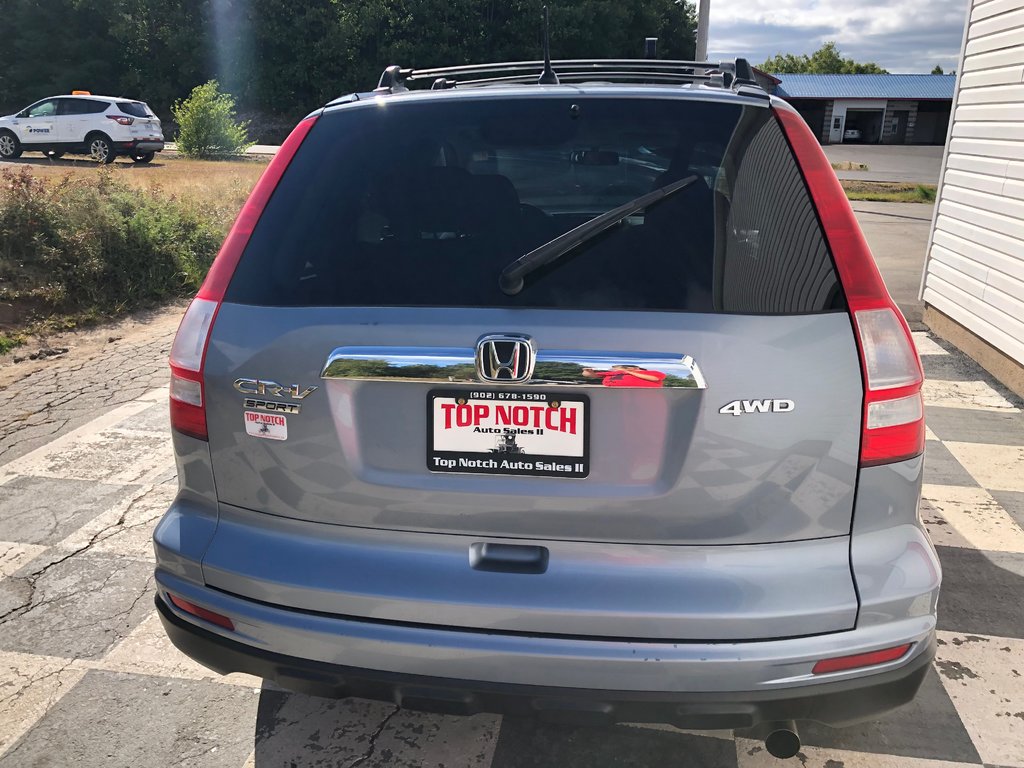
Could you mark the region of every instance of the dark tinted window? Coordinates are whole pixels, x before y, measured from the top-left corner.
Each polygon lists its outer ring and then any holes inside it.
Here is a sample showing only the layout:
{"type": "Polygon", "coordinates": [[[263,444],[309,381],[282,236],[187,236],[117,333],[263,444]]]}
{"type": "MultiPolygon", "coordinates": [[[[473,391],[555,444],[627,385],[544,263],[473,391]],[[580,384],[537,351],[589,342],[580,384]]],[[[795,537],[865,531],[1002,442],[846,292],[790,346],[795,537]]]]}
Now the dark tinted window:
{"type": "Polygon", "coordinates": [[[108,103],[91,99],[84,99],[80,98],[72,99],[61,99],[60,115],[73,115],[96,114],[104,112],[108,108],[108,103]]]}
{"type": "Polygon", "coordinates": [[[116,103],[119,110],[125,114],[142,118],[150,116],[150,112],[144,103],[140,102],[135,102],[121,101],[116,103]]]}
{"type": "Polygon", "coordinates": [[[782,133],[768,108],[689,100],[565,98],[418,101],[397,99],[325,113],[313,128],[279,184],[253,234],[227,293],[227,301],[265,305],[480,306],[778,313],[815,312],[841,307],[842,299],[813,206],[782,133]],[[672,196],[626,218],[611,229],[526,278],[522,292],[509,297],[498,289],[498,275],[509,262],[608,210],[691,175],[696,181],[672,196]]]}

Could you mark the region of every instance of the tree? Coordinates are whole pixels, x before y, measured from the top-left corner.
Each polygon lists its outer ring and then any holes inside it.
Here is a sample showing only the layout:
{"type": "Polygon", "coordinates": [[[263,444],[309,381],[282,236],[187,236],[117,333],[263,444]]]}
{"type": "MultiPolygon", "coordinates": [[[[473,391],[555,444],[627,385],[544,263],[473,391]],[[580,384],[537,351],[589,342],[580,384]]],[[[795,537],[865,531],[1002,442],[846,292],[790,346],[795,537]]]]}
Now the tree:
{"type": "Polygon", "coordinates": [[[941,66],[937,65],[932,69],[931,74],[936,75],[940,75],[944,74],[944,72],[941,66]]]}
{"type": "Polygon", "coordinates": [[[194,88],[188,98],[175,102],[171,110],[179,126],[177,145],[180,152],[192,157],[211,157],[241,154],[253,143],[248,140],[247,124],[237,123],[235,117],[235,103],[232,95],[220,92],[217,81],[212,80],[194,88]]]}
{"type": "Polygon", "coordinates": [[[873,62],[859,63],[849,58],[843,58],[835,41],[829,41],[811,54],[778,54],[759,65],[760,69],[775,74],[809,73],[814,74],[887,74],[888,72],[873,62]]]}
{"type": "MultiPolygon", "coordinates": [[[[163,118],[170,117],[170,106],[196,86],[215,78],[235,98],[239,112],[254,119],[253,124],[275,132],[340,94],[373,89],[385,66],[428,67],[492,61],[540,59],[542,0],[209,0],[13,0],[0,0],[5,34],[0,34],[0,115],[12,112],[38,99],[80,88],[144,100],[163,118]]],[[[553,58],[630,58],[642,56],[643,38],[657,35],[660,58],[692,59],[695,46],[695,4],[688,0],[646,0],[642,3],[624,3],[619,0],[559,0],[550,13],[553,58]]]]}

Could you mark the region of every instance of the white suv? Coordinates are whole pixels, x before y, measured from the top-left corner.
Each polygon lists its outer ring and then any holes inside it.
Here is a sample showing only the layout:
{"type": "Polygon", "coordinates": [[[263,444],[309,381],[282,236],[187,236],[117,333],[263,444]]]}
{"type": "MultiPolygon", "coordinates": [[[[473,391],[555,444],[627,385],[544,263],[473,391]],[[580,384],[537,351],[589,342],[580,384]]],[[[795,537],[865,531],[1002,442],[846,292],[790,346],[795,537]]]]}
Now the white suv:
{"type": "Polygon", "coordinates": [[[87,154],[99,163],[112,163],[118,155],[130,156],[136,163],[148,163],[165,145],[160,121],[146,103],[122,98],[97,96],[77,92],[73,95],[47,98],[33,104],[16,114],[0,118],[0,159],[6,160],[18,158],[23,151],[38,151],[56,160],[66,153],[87,154]]]}

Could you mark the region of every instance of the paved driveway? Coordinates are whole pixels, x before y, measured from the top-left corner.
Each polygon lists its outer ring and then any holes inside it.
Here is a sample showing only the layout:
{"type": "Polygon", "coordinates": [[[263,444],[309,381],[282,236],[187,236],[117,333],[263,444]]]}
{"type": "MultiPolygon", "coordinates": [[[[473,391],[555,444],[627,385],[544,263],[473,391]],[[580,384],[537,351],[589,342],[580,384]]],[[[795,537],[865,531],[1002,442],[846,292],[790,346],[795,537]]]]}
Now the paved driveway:
{"type": "Polygon", "coordinates": [[[878,203],[857,201],[852,204],[862,229],[876,259],[889,291],[913,328],[922,330],[923,303],[918,296],[925,257],[927,239],[930,229],[934,206],[930,204],[906,203],[878,203]]]}
{"type": "Polygon", "coordinates": [[[837,171],[837,175],[842,179],[933,184],[938,183],[944,147],[937,146],[858,145],[854,144],[840,144],[822,147],[831,162],[847,161],[864,163],[869,166],[869,171],[837,171]]]}

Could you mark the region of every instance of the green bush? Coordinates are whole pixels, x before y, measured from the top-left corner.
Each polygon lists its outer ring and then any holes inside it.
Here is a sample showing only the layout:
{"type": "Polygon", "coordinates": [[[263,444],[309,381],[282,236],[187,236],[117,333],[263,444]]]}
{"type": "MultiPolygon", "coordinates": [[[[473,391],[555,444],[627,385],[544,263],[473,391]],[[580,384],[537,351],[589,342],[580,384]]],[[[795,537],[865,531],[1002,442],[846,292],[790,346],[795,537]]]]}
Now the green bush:
{"type": "Polygon", "coordinates": [[[107,169],[87,179],[69,177],[52,184],[34,176],[26,166],[20,172],[4,171],[0,176],[0,298],[52,311],[115,314],[176,297],[190,296],[197,290],[218,249],[230,222],[194,204],[151,190],[130,187],[115,181],[107,169]]]}
{"type": "Polygon", "coordinates": [[[229,94],[220,92],[217,81],[212,80],[194,88],[188,98],[176,101],[172,107],[173,116],[179,127],[177,142],[178,151],[190,157],[206,158],[239,155],[254,143],[248,139],[248,122],[236,122],[234,98],[229,94]]]}
{"type": "Polygon", "coordinates": [[[914,190],[914,194],[917,199],[926,202],[933,202],[936,198],[937,189],[935,186],[927,185],[917,185],[914,190]]]}

